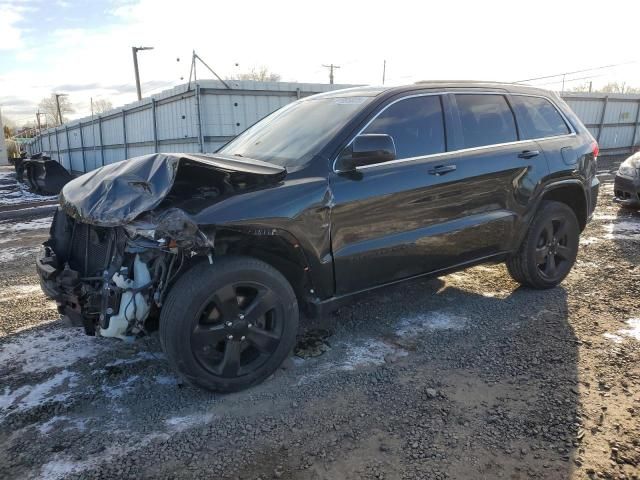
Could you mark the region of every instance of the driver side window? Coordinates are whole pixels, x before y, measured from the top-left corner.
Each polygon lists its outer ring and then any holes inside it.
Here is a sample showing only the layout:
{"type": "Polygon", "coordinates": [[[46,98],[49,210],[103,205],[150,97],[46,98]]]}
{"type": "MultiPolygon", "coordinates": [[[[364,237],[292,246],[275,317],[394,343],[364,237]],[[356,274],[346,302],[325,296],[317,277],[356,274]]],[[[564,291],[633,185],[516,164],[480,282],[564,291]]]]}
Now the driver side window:
{"type": "Polygon", "coordinates": [[[396,149],[396,158],[400,159],[416,157],[445,152],[446,148],[443,111],[440,96],[433,95],[408,98],[394,103],[381,113],[362,133],[367,134],[387,134],[393,138],[396,149]]]}

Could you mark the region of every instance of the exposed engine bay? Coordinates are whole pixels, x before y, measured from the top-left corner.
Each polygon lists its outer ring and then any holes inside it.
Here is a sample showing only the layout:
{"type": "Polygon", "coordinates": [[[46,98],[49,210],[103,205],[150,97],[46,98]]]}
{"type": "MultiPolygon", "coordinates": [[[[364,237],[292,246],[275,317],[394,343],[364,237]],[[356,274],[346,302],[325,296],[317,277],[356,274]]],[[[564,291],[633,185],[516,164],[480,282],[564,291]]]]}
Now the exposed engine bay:
{"type": "Polygon", "coordinates": [[[73,325],[83,325],[87,334],[121,338],[132,337],[144,330],[144,324],[151,312],[161,306],[168,286],[179,273],[188,256],[209,252],[212,248],[205,235],[195,228],[196,235],[190,248],[179,247],[176,240],[162,237],[157,240],[144,237],[132,231],[132,227],[97,227],[79,222],[70,217],[63,210],[57,210],[51,230],[51,238],[45,243],[40,262],[51,269],[51,276],[43,276],[43,286],[58,303],[60,313],[66,315],[73,325]]]}
{"type": "Polygon", "coordinates": [[[154,154],[111,165],[74,180],[65,187],[47,240],[37,262],[44,291],[57,301],[59,311],[74,325],[83,325],[87,334],[125,339],[134,337],[145,330],[145,321],[159,311],[170,287],[184,268],[192,262],[205,260],[212,263],[215,252],[215,225],[197,225],[191,214],[222,199],[282,178],[285,170],[261,162],[200,156],[154,154]]]}

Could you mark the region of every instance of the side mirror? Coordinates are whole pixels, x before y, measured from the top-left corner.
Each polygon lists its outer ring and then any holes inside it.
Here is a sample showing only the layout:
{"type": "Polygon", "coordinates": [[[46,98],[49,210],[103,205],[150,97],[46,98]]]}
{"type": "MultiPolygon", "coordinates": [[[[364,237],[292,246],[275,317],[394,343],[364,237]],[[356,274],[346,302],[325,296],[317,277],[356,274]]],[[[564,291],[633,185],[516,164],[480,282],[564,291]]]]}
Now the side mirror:
{"type": "Polygon", "coordinates": [[[384,134],[364,134],[356,137],[352,143],[351,148],[343,153],[338,162],[338,171],[345,172],[355,170],[357,167],[387,162],[396,159],[396,151],[393,139],[390,135],[384,134]]]}

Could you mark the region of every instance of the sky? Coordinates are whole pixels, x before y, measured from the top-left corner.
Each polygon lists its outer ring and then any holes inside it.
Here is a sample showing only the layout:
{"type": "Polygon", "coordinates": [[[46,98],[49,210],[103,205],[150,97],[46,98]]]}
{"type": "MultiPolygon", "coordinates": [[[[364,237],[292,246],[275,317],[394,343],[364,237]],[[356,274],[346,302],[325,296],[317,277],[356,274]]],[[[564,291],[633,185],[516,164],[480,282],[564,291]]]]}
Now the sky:
{"type": "MultiPolygon", "coordinates": [[[[594,87],[614,80],[640,87],[640,52],[637,26],[628,20],[640,18],[640,1],[544,0],[507,1],[411,0],[233,1],[161,0],[0,0],[0,106],[4,116],[17,124],[34,119],[38,101],[54,92],[67,94],[76,112],[69,117],[76,118],[90,114],[90,99],[109,99],[116,107],[136,100],[131,46],[154,46],[154,50],[138,53],[143,94],[152,94],[187,81],[192,49],[224,78],[264,65],[287,81],[328,83],[328,70],[321,65],[331,63],[341,66],[335,72],[336,84],[381,84],[383,63],[386,59],[386,84],[404,84],[423,79],[464,79],[514,81],[615,64],[620,66],[567,75],[566,89],[592,80],[594,87]]],[[[561,90],[560,77],[530,82],[547,88],[561,90]]]]}

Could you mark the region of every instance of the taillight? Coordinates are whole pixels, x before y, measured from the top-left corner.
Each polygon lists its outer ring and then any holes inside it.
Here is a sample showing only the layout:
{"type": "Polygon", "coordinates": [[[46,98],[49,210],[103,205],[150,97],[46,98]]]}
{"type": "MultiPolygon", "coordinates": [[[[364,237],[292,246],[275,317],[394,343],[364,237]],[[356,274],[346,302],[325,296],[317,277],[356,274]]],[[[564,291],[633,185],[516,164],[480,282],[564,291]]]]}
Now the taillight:
{"type": "Polygon", "coordinates": [[[591,146],[594,158],[597,158],[599,154],[599,146],[597,142],[595,141],[593,141],[591,146]]]}

